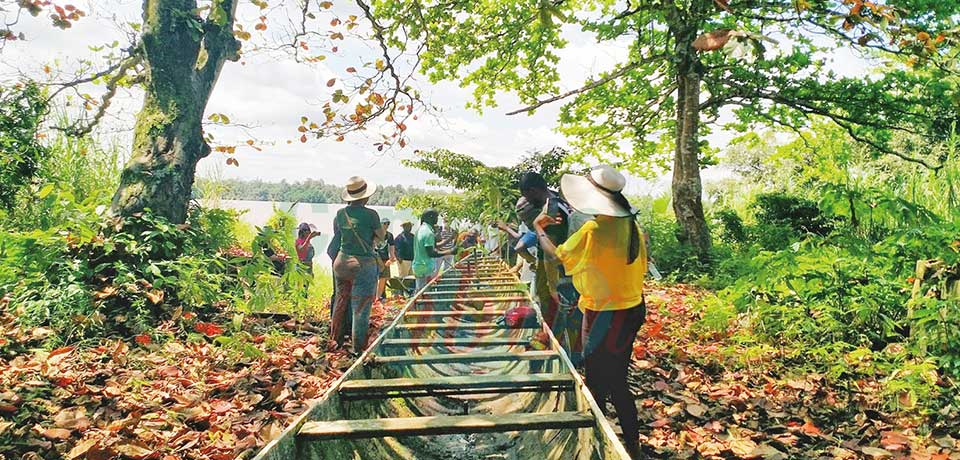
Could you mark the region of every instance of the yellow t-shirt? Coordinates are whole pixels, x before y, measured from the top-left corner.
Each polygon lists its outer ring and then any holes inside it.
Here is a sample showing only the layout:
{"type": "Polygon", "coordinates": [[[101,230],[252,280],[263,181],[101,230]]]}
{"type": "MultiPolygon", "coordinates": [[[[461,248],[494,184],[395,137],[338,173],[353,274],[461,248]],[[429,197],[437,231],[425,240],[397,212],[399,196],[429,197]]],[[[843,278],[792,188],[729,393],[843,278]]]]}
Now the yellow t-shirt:
{"type": "Polygon", "coordinates": [[[639,255],[633,264],[627,264],[627,256],[630,238],[630,225],[637,225],[632,219],[599,216],[587,222],[563,244],[557,247],[556,253],[580,294],[579,306],[581,310],[605,311],[626,309],[638,305],[643,299],[643,283],[647,268],[647,251],[641,235],[639,255]]]}

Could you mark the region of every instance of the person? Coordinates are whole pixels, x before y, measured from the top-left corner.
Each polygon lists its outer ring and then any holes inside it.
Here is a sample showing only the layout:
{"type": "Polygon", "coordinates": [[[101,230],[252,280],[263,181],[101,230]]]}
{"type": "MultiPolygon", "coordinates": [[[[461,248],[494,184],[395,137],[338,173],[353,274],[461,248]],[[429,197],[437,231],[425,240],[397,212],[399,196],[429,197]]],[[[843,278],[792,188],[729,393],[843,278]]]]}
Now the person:
{"type": "Polygon", "coordinates": [[[412,263],[414,259],[414,250],[415,236],[412,232],[413,223],[406,219],[401,225],[402,231],[395,239],[395,250],[399,261],[398,265],[400,278],[405,278],[412,275],[412,263]]]}
{"type": "Polygon", "coordinates": [[[644,277],[647,270],[646,248],[635,219],[636,212],[622,193],[626,180],[620,171],[605,165],[593,169],[586,177],[565,174],[561,180],[561,191],[572,207],[580,212],[595,216],[561,244],[557,246],[547,230],[560,222],[556,217],[541,212],[534,224],[541,250],[560,261],[580,294],[578,306],[584,315],[581,332],[583,339],[583,363],[587,387],[605,411],[605,399],[609,396],[615,407],[624,436],[625,446],[634,458],[639,458],[637,409],[627,381],[627,376],[634,341],[645,319],[646,311],[643,290],[644,277]]]}
{"type": "MultiPolygon", "coordinates": [[[[456,244],[457,234],[450,226],[449,222],[446,222],[440,229],[438,236],[440,241],[436,244],[438,251],[448,251],[456,244]]],[[[454,257],[452,252],[441,257],[439,261],[440,262],[438,270],[441,270],[452,267],[454,263],[454,257]]]]}
{"type": "Polygon", "coordinates": [[[271,226],[267,225],[259,230],[253,242],[253,254],[260,253],[267,258],[271,265],[271,273],[277,276],[282,276],[285,272],[287,255],[274,249],[274,244],[277,237],[277,233],[271,226]]]}
{"type": "MultiPolygon", "coordinates": [[[[529,211],[545,209],[548,215],[556,219],[556,223],[546,231],[553,245],[560,245],[566,241],[570,225],[570,219],[573,209],[558,193],[549,189],[545,180],[541,174],[534,172],[527,172],[520,176],[519,187],[521,196],[516,206],[521,217],[528,228],[534,228],[533,221],[539,213],[529,211]]],[[[548,256],[539,250],[535,272],[535,294],[540,305],[544,321],[562,341],[563,327],[554,327],[561,307],[560,289],[561,273],[562,268],[557,260],[548,256]]],[[[573,351],[579,348],[575,337],[566,342],[573,351]]],[[[575,293],[572,293],[573,298],[564,303],[575,303],[575,293]]],[[[566,322],[569,318],[564,314],[560,322],[566,322]]]]}
{"type": "Polygon", "coordinates": [[[377,244],[378,259],[380,262],[380,271],[377,288],[377,299],[385,300],[386,281],[390,278],[390,265],[397,261],[394,235],[389,230],[390,220],[386,218],[382,218],[381,223],[386,237],[377,244]]]}
{"type": "Polygon", "coordinates": [[[414,260],[412,264],[412,268],[416,281],[416,291],[420,291],[438,273],[438,258],[455,253],[456,245],[446,250],[437,250],[435,229],[439,217],[437,211],[430,209],[426,209],[421,216],[421,224],[417,232],[414,247],[414,260]]]}
{"type": "MultiPolygon", "coordinates": [[[[334,316],[334,310],[337,303],[337,276],[334,268],[334,264],[339,253],[341,244],[340,232],[338,227],[334,224],[334,230],[330,241],[326,249],[326,253],[331,261],[331,271],[332,283],[334,288],[330,300],[330,307],[331,329],[334,316]]],[[[342,330],[347,334],[352,330],[352,315],[347,305],[348,310],[344,313],[343,318],[342,330]]]]}
{"type": "Polygon", "coordinates": [[[337,281],[336,290],[336,301],[331,322],[331,336],[341,348],[345,340],[345,318],[348,312],[352,317],[352,353],[356,355],[362,352],[366,347],[370,310],[375,297],[378,277],[378,266],[375,249],[376,242],[385,238],[385,232],[376,211],[365,206],[369,199],[376,191],[376,186],[355,175],[349,179],[341,198],[349,204],[338,211],[334,219],[335,233],[339,233],[340,248],[333,265],[337,281]]]}
{"type": "Polygon", "coordinates": [[[312,239],[321,234],[315,227],[303,221],[298,227],[298,236],[295,243],[297,253],[299,261],[305,266],[307,272],[312,275],[313,273],[313,262],[315,255],[315,249],[312,244],[312,239]]]}

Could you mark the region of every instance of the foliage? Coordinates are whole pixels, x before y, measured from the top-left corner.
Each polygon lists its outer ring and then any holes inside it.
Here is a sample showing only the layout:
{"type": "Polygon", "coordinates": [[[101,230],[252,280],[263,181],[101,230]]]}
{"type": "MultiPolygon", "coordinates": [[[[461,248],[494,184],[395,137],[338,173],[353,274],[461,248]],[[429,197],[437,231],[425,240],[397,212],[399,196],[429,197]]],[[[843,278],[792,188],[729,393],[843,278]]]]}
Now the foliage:
{"type": "Polygon", "coordinates": [[[692,242],[702,259],[711,246],[700,199],[699,165],[711,164],[714,151],[700,136],[717,126],[722,111],[732,108],[736,121],[725,126],[748,132],[757,125],[785,126],[798,131],[821,119],[829,119],[856,140],[870,146],[872,153],[893,155],[936,168],[942,159],[925,155],[911,157],[889,143],[899,133],[941,138],[945,127],[959,116],[952,98],[957,88],[935,64],[927,72],[912,72],[910,66],[951,61],[950,41],[957,33],[952,19],[958,11],[955,2],[924,2],[920,7],[912,0],[897,0],[881,4],[857,1],[680,1],[626,2],[602,1],[533,3],[519,0],[492,2],[414,2],[379,0],[372,5],[383,35],[392,47],[415,47],[424,73],[433,81],[454,80],[473,89],[472,108],[496,107],[499,92],[513,92],[527,106],[509,113],[532,112],[545,105],[563,100],[558,130],[572,139],[575,157],[616,158],[635,171],[653,173],[673,164],[674,208],[684,241],[692,242]],[[561,92],[561,53],[575,38],[587,35],[603,46],[628,47],[625,58],[571,90],[561,92]],[[890,63],[893,69],[876,77],[843,78],[828,70],[828,49],[864,49],[876,60],[890,63]],[[768,51],[769,43],[780,44],[772,36],[786,44],[768,51]]]}
{"type": "Polygon", "coordinates": [[[32,82],[25,85],[8,88],[0,87],[0,206],[9,212],[15,205],[17,193],[30,183],[40,168],[39,164],[47,153],[47,148],[41,142],[37,135],[40,123],[47,111],[47,102],[38,86],[32,82]]]}
{"type": "Polygon", "coordinates": [[[397,205],[419,212],[428,207],[435,207],[443,215],[473,223],[515,219],[514,204],[519,197],[518,182],[521,174],[530,171],[541,173],[550,186],[556,187],[562,175],[571,171],[568,167],[568,153],[563,149],[555,148],[544,152],[534,152],[525,156],[513,167],[490,167],[467,155],[443,149],[417,152],[417,158],[402,161],[404,165],[422,170],[438,176],[444,184],[463,192],[459,198],[433,194],[412,195],[401,200],[397,205]]]}

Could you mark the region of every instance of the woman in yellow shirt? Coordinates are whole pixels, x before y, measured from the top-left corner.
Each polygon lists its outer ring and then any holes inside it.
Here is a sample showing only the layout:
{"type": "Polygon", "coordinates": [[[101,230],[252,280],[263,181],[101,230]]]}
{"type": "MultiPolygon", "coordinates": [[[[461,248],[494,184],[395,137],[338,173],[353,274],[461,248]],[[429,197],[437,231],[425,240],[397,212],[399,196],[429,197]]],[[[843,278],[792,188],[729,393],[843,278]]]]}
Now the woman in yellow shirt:
{"type": "Polygon", "coordinates": [[[639,458],[639,429],[635,399],[628,386],[627,375],[635,338],[644,322],[646,313],[643,292],[644,275],[647,269],[646,249],[635,219],[635,211],[622,193],[626,181],[623,175],[612,167],[604,165],[593,169],[587,176],[564,175],[561,180],[561,192],[569,204],[579,212],[595,216],[562,244],[556,247],[543,229],[556,223],[550,215],[542,214],[533,222],[542,251],[560,261],[580,294],[579,307],[584,313],[581,332],[583,339],[583,356],[586,384],[603,411],[608,396],[616,409],[624,437],[625,446],[634,458],[639,458]]]}

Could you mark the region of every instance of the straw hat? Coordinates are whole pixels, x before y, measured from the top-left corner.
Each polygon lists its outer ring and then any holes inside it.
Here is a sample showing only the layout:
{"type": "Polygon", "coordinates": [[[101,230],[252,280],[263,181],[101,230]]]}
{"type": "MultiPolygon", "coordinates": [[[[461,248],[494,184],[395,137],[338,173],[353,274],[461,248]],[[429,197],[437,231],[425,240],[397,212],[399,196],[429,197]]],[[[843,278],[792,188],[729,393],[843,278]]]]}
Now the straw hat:
{"type": "Polygon", "coordinates": [[[609,165],[602,165],[592,169],[586,176],[579,176],[567,174],[563,175],[560,182],[561,191],[569,204],[579,212],[591,215],[603,215],[617,217],[625,217],[633,214],[632,209],[624,209],[613,197],[623,191],[627,179],[618,171],[609,165]]]}
{"type": "Polygon", "coordinates": [[[376,184],[368,182],[359,176],[354,176],[349,178],[346,186],[341,196],[344,201],[349,202],[365,199],[370,197],[376,192],[377,188],[376,184]]]}

